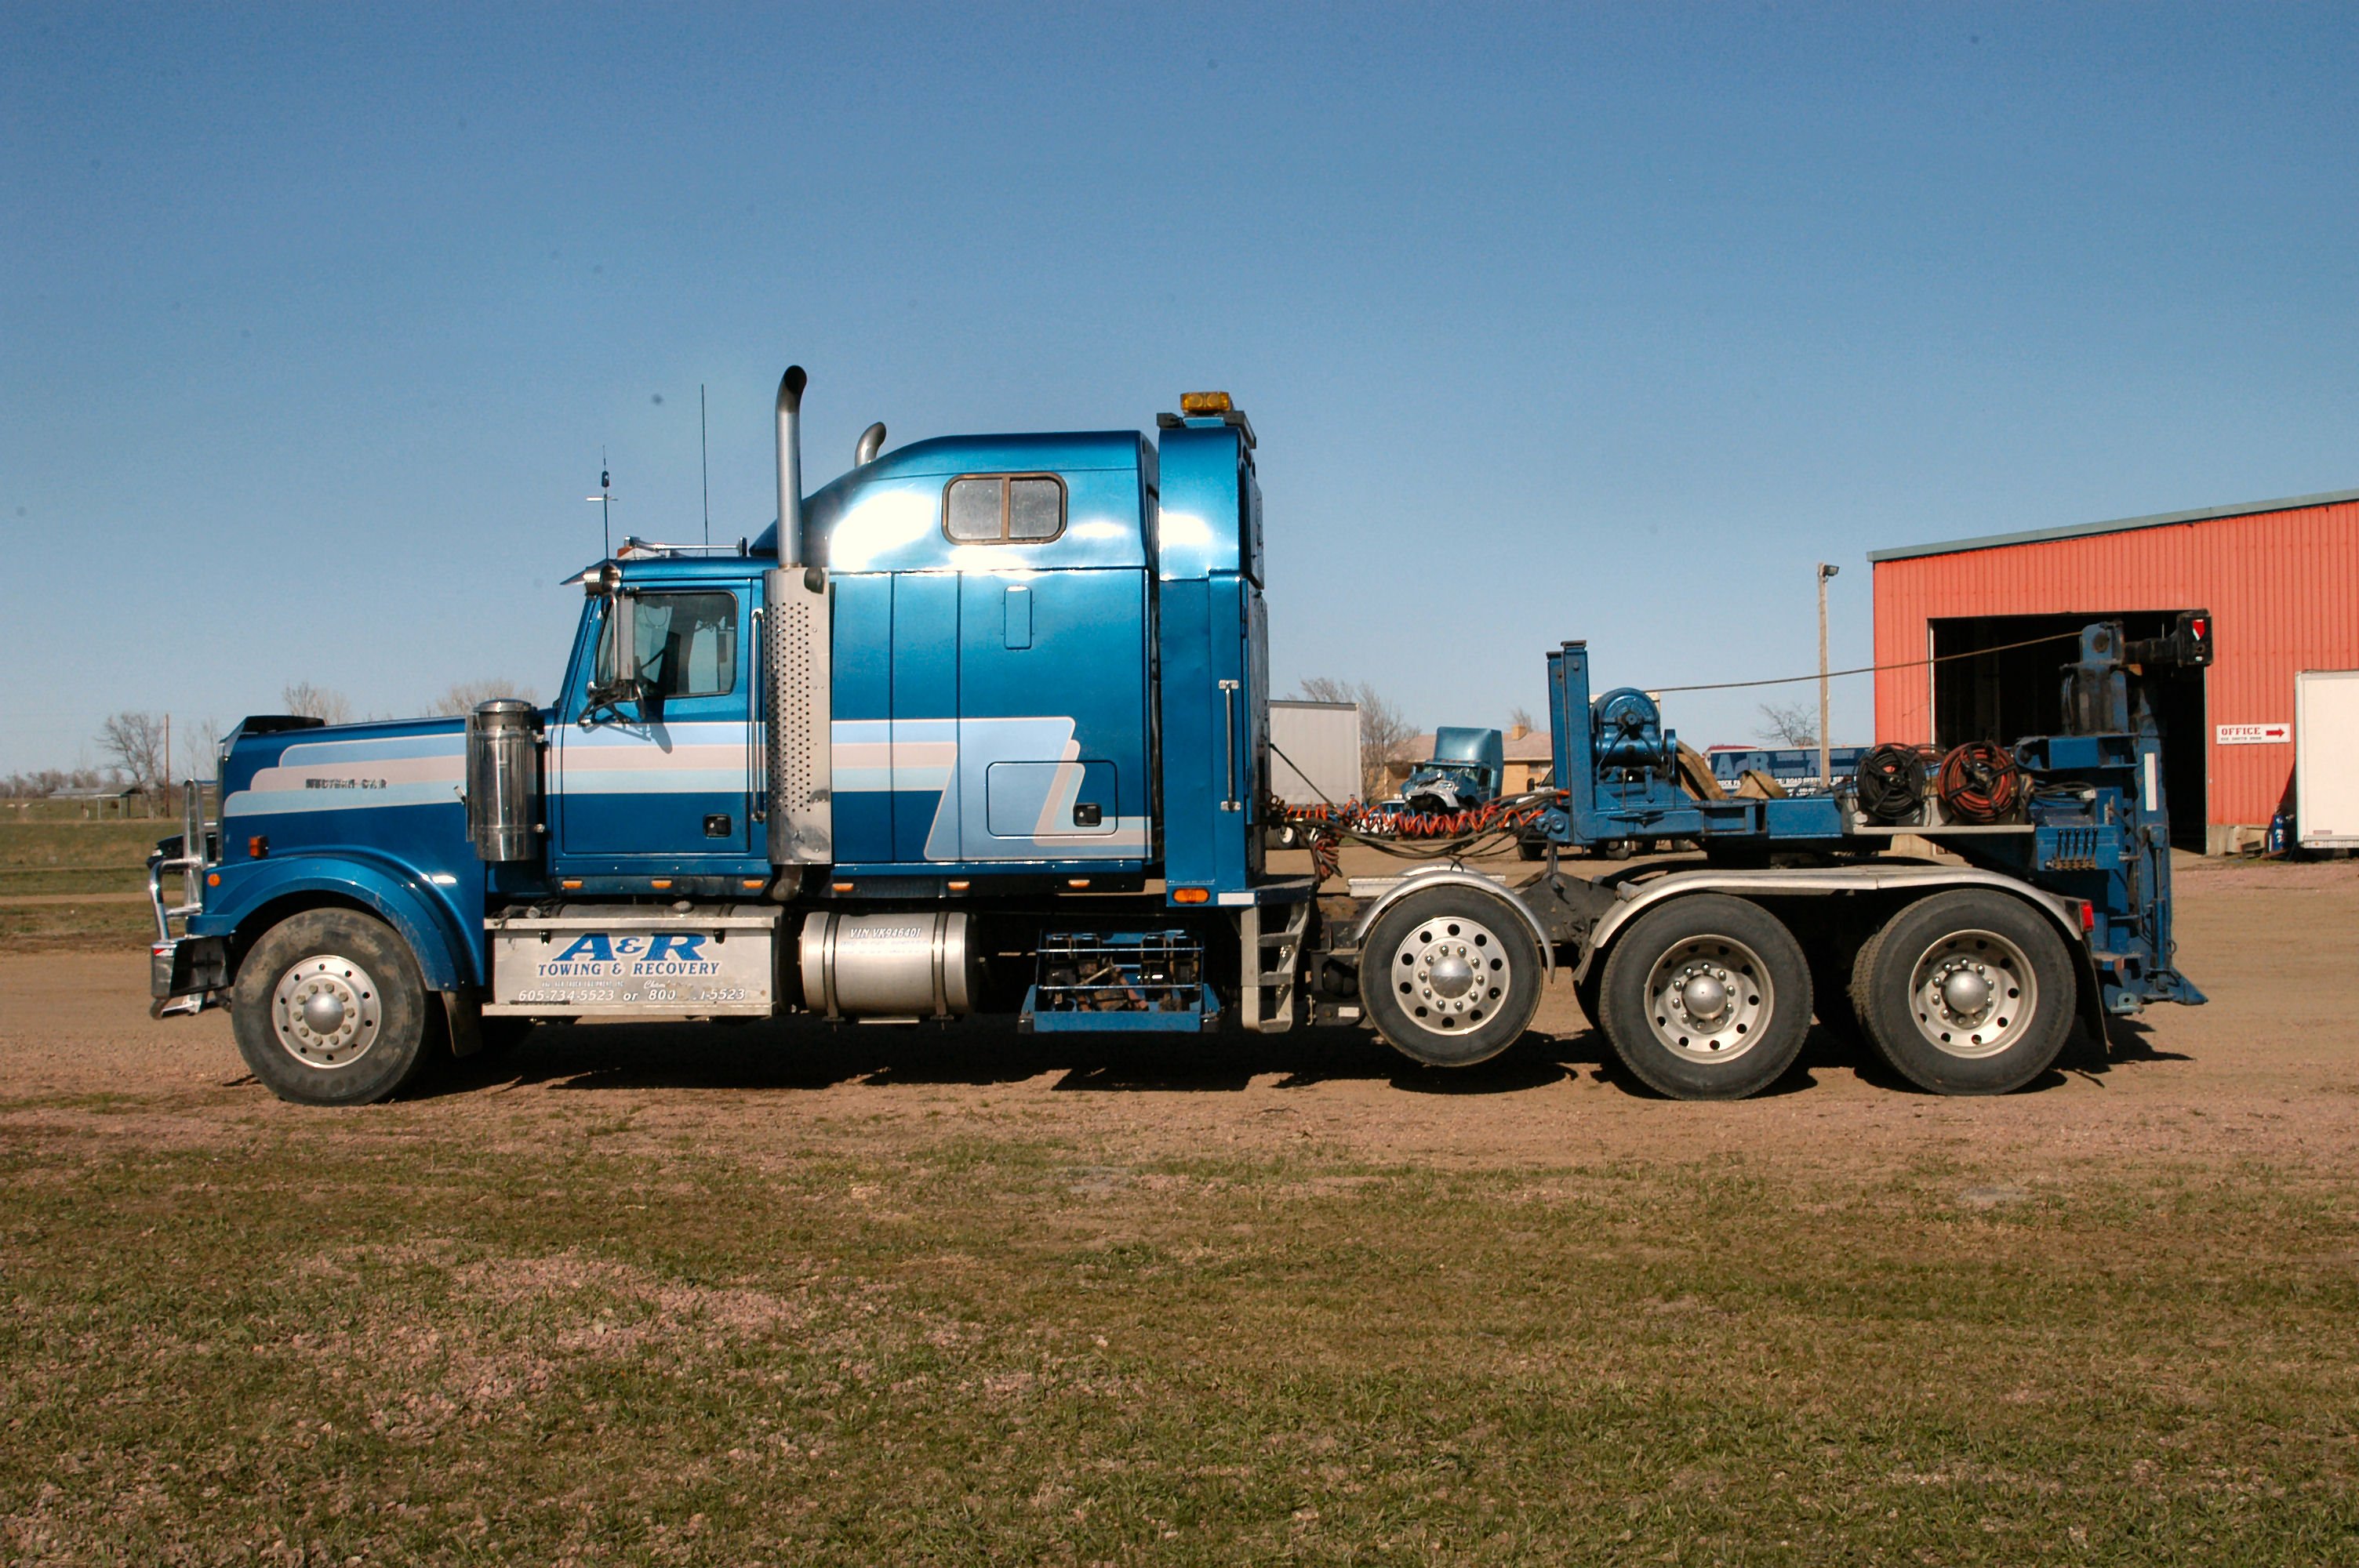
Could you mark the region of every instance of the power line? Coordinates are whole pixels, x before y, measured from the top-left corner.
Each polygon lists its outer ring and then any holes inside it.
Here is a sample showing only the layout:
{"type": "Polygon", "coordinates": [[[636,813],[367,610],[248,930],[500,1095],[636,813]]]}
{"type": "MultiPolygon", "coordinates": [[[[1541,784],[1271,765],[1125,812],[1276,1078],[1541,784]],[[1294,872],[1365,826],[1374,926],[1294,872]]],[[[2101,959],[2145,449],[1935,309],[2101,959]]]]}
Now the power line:
{"type": "MultiPolygon", "coordinates": [[[[1924,667],[1940,663],[2004,652],[2060,641],[2077,640],[2081,634],[2078,631],[2052,634],[2015,643],[1923,659],[1875,665],[1827,672],[1827,679],[1886,670],[1924,667]]],[[[1821,678],[1817,673],[1788,677],[1647,688],[1652,695],[1756,687],[1814,681],[1821,678]]]]}

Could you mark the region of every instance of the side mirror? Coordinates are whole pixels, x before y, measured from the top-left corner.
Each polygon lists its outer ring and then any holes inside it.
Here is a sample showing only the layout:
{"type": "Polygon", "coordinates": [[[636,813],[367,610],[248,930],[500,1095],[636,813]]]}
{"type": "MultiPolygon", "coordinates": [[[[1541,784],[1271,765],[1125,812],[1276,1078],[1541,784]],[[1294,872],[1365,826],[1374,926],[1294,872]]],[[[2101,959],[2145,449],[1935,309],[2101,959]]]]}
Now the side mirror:
{"type": "Polygon", "coordinates": [[[636,615],[634,610],[634,596],[618,587],[606,596],[606,615],[613,631],[614,685],[621,686],[636,683],[639,669],[636,645],[636,615]]]}
{"type": "Polygon", "coordinates": [[[633,607],[633,595],[613,581],[598,596],[603,602],[603,628],[601,633],[602,648],[611,649],[611,666],[614,674],[611,680],[601,682],[593,679],[586,694],[587,701],[579,723],[583,730],[592,727],[603,714],[612,716],[617,703],[633,700],[645,706],[649,700],[646,683],[639,678],[636,645],[636,616],[633,607]]]}

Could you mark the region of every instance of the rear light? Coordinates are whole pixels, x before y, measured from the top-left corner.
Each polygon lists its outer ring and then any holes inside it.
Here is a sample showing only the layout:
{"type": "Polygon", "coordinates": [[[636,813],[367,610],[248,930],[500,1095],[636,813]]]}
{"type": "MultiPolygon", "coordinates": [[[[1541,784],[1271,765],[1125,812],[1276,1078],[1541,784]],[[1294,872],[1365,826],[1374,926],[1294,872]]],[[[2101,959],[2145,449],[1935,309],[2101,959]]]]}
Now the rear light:
{"type": "Polygon", "coordinates": [[[1171,896],[1172,902],[1179,904],[1201,904],[1209,903],[1210,893],[1208,889],[1193,887],[1184,887],[1172,890],[1171,896]]]}
{"type": "Polygon", "coordinates": [[[2095,925],[2093,905],[2086,901],[2079,903],[2079,913],[2081,928],[2084,935],[2092,934],[2095,925]]]}

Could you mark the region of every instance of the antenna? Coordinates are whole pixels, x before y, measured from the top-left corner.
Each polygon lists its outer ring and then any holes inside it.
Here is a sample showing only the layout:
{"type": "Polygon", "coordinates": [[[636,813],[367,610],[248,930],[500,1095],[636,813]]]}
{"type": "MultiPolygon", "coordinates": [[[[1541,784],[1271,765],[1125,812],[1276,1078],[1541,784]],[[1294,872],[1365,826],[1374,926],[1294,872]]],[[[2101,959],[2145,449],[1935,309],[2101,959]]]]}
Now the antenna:
{"type": "Polygon", "coordinates": [[[602,509],[602,524],[607,558],[613,556],[611,535],[611,474],[607,463],[606,449],[602,444],[601,456],[602,471],[600,477],[601,490],[600,494],[585,497],[585,501],[601,504],[602,509]]]}
{"type": "Polygon", "coordinates": [[[705,384],[700,383],[700,449],[703,490],[703,543],[710,547],[709,448],[707,433],[705,384]]]}

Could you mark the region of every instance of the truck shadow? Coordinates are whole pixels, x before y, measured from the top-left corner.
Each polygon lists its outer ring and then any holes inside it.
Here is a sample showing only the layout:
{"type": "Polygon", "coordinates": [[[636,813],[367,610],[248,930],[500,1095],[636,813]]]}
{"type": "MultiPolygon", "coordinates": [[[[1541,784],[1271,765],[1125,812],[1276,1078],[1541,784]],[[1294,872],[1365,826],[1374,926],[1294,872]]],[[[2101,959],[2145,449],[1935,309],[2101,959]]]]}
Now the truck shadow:
{"type": "Polygon", "coordinates": [[[1350,1028],[1301,1029],[1283,1035],[1028,1036],[1001,1020],[967,1019],[947,1026],[834,1026],[805,1021],[723,1028],[685,1023],[543,1026],[509,1051],[449,1063],[420,1089],[428,1097],[524,1086],[571,1091],[672,1088],[813,1090],[842,1087],[989,1087],[1013,1085],[1053,1075],[1059,1092],[1236,1093],[1276,1074],[1280,1090],[1348,1080],[1386,1084],[1405,1092],[1439,1095],[1508,1094],[1545,1087],[1602,1065],[1611,1054],[1602,1036],[1590,1030],[1561,1037],[1533,1032],[1498,1056],[1468,1068],[1428,1068],[1405,1059],[1369,1032],[1350,1028]]]}
{"type": "MultiPolygon", "coordinates": [[[[969,1018],[947,1026],[829,1025],[806,1020],[723,1027],[683,1022],[544,1026],[510,1051],[448,1064],[418,1091],[428,1098],[528,1086],[567,1091],[692,1089],[816,1090],[844,1086],[996,1087],[1049,1076],[1059,1092],[1221,1094],[1242,1092],[1259,1079],[1281,1090],[1337,1082],[1381,1083],[1405,1093],[1447,1097],[1510,1094],[1544,1088],[1577,1076],[1614,1087],[1634,1098],[1664,1098],[1626,1072],[1601,1032],[1584,1025],[1556,1034],[1535,1031],[1492,1060],[1465,1068],[1428,1068],[1403,1058],[1368,1032],[1352,1028],[1302,1029],[1282,1035],[1048,1036],[1023,1034],[1008,1021],[969,1018]]],[[[1757,1098],[1811,1090],[1824,1075],[1854,1075],[1875,1088],[1923,1095],[1852,1033],[1816,1023],[1793,1067],[1757,1098]]],[[[2072,1076],[2093,1082],[2123,1065],[2188,1060],[2182,1054],[2156,1050],[2145,1025],[2116,1019],[2106,1045],[2077,1033],[2056,1066],[2027,1087],[2029,1093],[2063,1085],[2072,1076]]]]}
{"type": "MultiPolygon", "coordinates": [[[[2189,1061],[2185,1054],[2157,1050],[2148,1042],[2152,1028],[2136,1020],[2109,1019],[2106,1038],[2092,1035],[2084,1023],[2076,1022],[2054,1065],[2015,1093],[2035,1094],[2064,1086],[2074,1078],[2102,1086],[2102,1078],[2121,1066],[2189,1061]]],[[[1815,1022],[1794,1070],[1768,1093],[1782,1092],[1814,1067],[1832,1072],[1849,1072],[1872,1087],[1909,1096],[1940,1098],[1897,1072],[1881,1054],[1847,1023],[1838,1028],[1815,1022]]]]}

